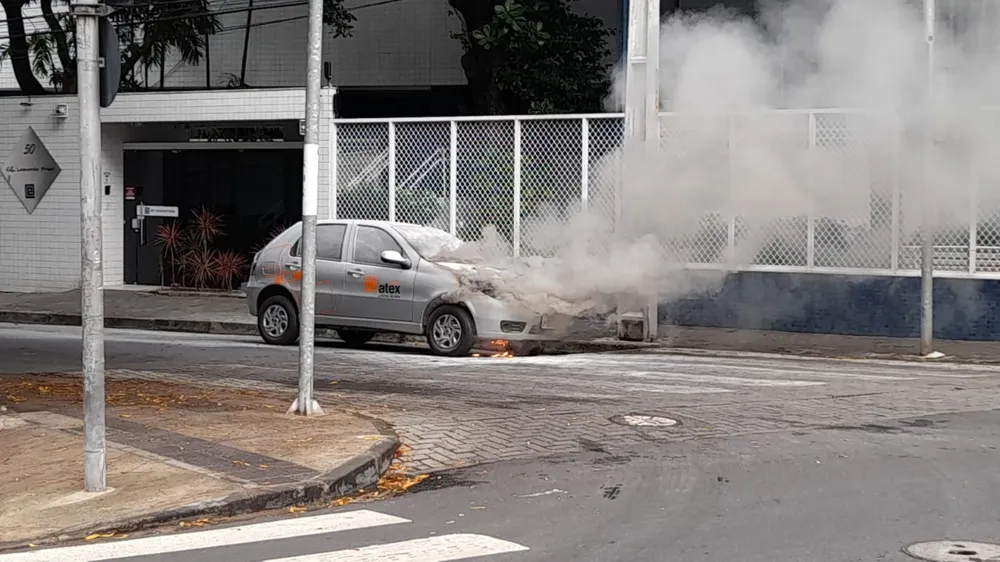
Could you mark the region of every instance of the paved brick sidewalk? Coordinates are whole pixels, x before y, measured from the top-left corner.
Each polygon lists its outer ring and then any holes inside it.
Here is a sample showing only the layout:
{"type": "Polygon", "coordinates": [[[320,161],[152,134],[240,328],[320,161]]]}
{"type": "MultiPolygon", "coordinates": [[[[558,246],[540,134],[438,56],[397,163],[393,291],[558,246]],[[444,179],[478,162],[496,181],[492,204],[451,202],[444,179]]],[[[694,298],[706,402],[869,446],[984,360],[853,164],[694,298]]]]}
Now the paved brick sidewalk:
{"type": "Polygon", "coordinates": [[[60,535],[77,537],[106,529],[121,531],[152,523],[292,505],[297,502],[344,495],[375,482],[392,461],[399,440],[384,422],[336,411],[311,419],[286,414],[287,403],[257,391],[186,385],[163,377],[156,382],[109,376],[107,386],[108,494],[82,494],[82,392],[79,376],[33,375],[0,378],[0,402],[7,410],[0,414],[0,450],[6,451],[0,464],[0,543],[22,543],[60,535]]]}

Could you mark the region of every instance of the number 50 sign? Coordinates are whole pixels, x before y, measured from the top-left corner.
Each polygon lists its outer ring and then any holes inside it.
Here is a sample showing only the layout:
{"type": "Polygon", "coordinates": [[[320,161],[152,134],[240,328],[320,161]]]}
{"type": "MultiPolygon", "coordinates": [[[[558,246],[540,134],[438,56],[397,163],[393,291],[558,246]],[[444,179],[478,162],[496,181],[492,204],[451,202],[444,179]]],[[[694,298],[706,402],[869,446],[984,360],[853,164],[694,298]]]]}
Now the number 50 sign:
{"type": "Polygon", "coordinates": [[[34,130],[29,126],[9,152],[3,166],[3,177],[25,208],[28,213],[32,214],[60,173],[61,169],[34,130]]]}

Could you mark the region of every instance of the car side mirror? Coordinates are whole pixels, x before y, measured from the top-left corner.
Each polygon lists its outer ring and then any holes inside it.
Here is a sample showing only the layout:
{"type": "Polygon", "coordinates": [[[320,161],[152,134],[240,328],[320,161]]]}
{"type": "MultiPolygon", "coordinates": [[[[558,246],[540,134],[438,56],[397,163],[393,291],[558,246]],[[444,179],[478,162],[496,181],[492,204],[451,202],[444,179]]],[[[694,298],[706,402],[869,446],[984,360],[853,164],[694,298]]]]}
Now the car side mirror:
{"type": "Polygon", "coordinates": [[[382,262],[399,266],[404,269],[408,269],[411,267],[411,263],[409,259],[403,256],[400,252],[393,250],[385,250],[380,255],[382,262]]]}

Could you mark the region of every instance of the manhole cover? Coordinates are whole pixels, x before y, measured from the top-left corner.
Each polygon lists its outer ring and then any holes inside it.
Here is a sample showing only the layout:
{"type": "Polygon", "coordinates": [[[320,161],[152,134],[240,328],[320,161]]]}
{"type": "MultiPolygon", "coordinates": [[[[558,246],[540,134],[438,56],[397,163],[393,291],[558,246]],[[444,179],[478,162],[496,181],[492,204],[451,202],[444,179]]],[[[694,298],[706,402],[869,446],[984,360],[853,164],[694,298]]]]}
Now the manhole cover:
{"type": "Polygon", "coordinates": [[[931,562],[985,562],[1000,559],[1000,545],[985,543],[965,541],[933,541],[929,542],[916,543],[905,548],[904,552],[915,558],[931,562]]]}
{"type": "Polygon", "coordinates": [[[677,420],[665,417],[648,415],[632,414],[620,416],[620,423],[633,426],[650,427],[670,427],[678,424],[677,420]]]}

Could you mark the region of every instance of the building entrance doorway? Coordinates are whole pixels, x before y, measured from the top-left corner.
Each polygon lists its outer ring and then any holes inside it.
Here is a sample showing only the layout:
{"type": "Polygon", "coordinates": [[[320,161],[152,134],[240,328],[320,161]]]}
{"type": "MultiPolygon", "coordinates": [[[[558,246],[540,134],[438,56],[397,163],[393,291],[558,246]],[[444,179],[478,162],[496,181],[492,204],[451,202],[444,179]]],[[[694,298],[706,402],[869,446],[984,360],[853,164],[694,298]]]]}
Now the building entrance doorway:
{"type": "Polygon", "coordinates": [[[231,283],[237,286],[242,279],[222,279],[226,274],[211,275],[208,266],[221,257],[242,256],[247,265],[256,251],[272,233],[301,219],[302,175],[302,144],[290,142],[264,148],[257,143],[231,143],[200,147],[178,142],[178,148],[170,148],[160,144],[147,148],[126,147],[124,156],[125,204],[125,284],[174,285],[219,288],[231,283]],[[178,218],[137,217],[138,205],[177,207],[178,218]],[[209,240],[197,239],[198,230],[193,224],[197,216],[211,223],[201,225],[211,233],[209,240]],[[190,252],[197,245],[198,253],[190,252]]]}

